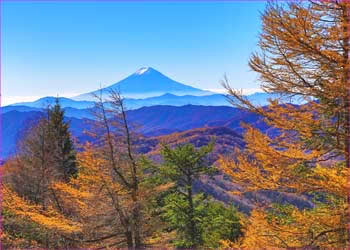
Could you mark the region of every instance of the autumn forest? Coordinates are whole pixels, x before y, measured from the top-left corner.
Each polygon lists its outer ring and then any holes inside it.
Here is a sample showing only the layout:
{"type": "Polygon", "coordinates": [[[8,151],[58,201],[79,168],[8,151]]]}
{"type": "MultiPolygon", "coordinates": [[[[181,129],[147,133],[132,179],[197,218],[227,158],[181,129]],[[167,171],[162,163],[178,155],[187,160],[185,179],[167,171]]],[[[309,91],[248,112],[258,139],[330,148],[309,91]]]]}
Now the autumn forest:
{"type": "Polygon", "coordinates": [[[121,92],[110,90],[107,99],[98,93],[94,95],[94,107],[91,111],[92,117],[84,130],[85,142],[78,142],[70,131],[70,122],[65,120],[65,112],[58,101],[45,109],[42,115],[26,128],[17,144],[16,154],[10,157],[1,167],[1,244],[4,249],[39,248],[55,249],[92,248],[97,249],[120,248],[136,249],[155,248],[175,248],[198,249],[210,248],[265,249],[348,249],[350,233],[350,57],[350,1],[309,1],[269,2],[261,16],[262,24],[257,53],[253,51],[249,63],[251,70],[257,73],[262,90],[280,96],[269,100],[269,105],[260,106],[252,103],[240,91],[233,88],[228,78],[224,78],[221,84],[226,90],[227,101],[244,112],[260,116],[269,129],[263,131],[250,123],[241,123],[243,133],[241,145],[230,148],[217,136],[209,136],[204,145],[198,146],[192,141],[180,139],[180,133],[176,133],[168,140],[160,140],[159,144],[146,153],[143,136],[136,131],[140,125],[129,121],[126,104],[121,92]],[[201,181],[214,182],[220,177],[236,187],[226,192],[237,200],[249,197],[253,205],[245,210],[233,202],[217,199],[217,195],[205,188],[201,181]],[[280,198],[270,201],[258,197],[262,194],[278,194],[280,198]],[[295,97],[300,101],[297,105],[287,101],[295,97]],[[290,202],[293,196],[299,202],[290,202]]]}

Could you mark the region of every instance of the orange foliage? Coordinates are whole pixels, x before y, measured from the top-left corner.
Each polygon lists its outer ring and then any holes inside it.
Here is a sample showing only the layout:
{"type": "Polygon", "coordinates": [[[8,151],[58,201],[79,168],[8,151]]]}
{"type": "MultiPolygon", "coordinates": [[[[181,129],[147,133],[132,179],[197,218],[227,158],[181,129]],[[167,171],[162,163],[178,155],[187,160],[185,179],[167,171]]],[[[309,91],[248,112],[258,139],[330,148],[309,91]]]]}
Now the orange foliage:
{"type": "Polygon", "coordinates": [[[237,91],[230,88],[227,81],[223,83],[230,95],[232,103],[246,110],[257,113],[265,118],[266,123],[274,129],[275,135],[269,136],[250,126],[246,126],[245,139],[247,143],[245,150],[236,150],[237,159],[222,157],[218,160],[222,170],[243,188],[242,192],[259,190],[284,192],[313,197],[315,207],[311,209],[301,209],[283,206],[275,208],[271,205],[257,204],[245,224],[245,236],[237,243],[225,242],[226,246],[240,246],[248,249],[264,247],[345,247],[349,238],[346,227],[350,222],[347,199],[350,175],[349,169],[350,131],[350,62],[349,58],[350,44],[349,36],[350,6],[349,1],[326,1],[296,2],[286,3],[270,3],[262,17],[263,25],[259,43],[262,52],[253,54],[249,63],[250,67],[259,74],[259,79],[262,83],[262,87],[266,92],[280,94],[280,98],[271,101],[267,107],[257,107],[253,105],[237,91]],[[306,104],[297,106],[286,103],[289,97],[297,97],[306,104]]]}

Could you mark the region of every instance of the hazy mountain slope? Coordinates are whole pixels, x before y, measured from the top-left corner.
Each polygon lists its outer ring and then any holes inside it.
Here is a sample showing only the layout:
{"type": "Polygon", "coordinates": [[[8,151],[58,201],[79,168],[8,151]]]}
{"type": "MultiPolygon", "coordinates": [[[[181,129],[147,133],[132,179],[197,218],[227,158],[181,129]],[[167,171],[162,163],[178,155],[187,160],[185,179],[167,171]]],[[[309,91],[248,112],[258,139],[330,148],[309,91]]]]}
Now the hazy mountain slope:
{"type": "Polygon", "coordinates": [[[167,106],[159,106],[145,107],[135,110],[129,111],[127,115],[130,121],[142,125],[140,129],[143,134],[151,136],[158,135],[168,134],[172,132],[180,131],[207,126],[213,127],[220,126],[225,126],[241,132],[240,122],[258,123],[265,129],[264,123],[262,122],[260,117],[254,114],[246,112],[236,108],[223,106],[208,106],[186,105],[181,107],[167,106]]]}
{"type": "MultiPolygon", "coordinates": [[[[6,107],[13,106],[24,106],[38,108],[46,108],[55,104],[57,98],[56,97],[52,97],[48,96],[50,97],[44,97],[32,102],[24,102],[12,104],[6,107]]],[[[63,107],[69,107],[73,108],[82,109],[90,108],[94,106],[94,102],[90,101],[76,101],[72,99],[63,97],[58,97],[59,102],[62,108],[63,107]]]]}
{"type": "MultiPolygon", "coordinates": [[[[145,98],[144,99],[126,98],[124,100],[125,106],[129,109],[136,109],[147,106],[162,105],[182,106],[190,104],[195,105],[222,106],[228,106],[232,105],[229,103],[224,95],[217,94],[205,96],[196,96],[190,95],[178,96],[171,94],[167,93],[160,96],[145,98]]],[[[36,110],[42,109],[47,107],[50,105],[54,105],[56,101],[56,97],[44,97],[32,102],[25,102],[12,104],[7,106],[3,107],[3,113],[11,110],[24,111],[29,111],[34,109],[29,109],[25,110],[25,107],[36,108],[36,110]]],[[[68,107],[78,109],[85,109],[90,108],[94,106],[94,101],[77,101],[72,99],[60,97],[58,99],[60,104],[63,109],[68,107]]]]}
{"type": "MultiPolygon", "coordinates": [[[[157,105],[169,105],[173,106],[194,105],[217,106],[232,106],[232,104],[227,100],[226,96],[221,94],[217,94],[202,96],[187,95],[179,96],[167,93],[160,96],[145,98],[143,99],[127,98],[124,99],[125,106],[130,110],[135,109],[157,105]]],[[[8,106],[3,107],[3,113],[12,110],[25,111],[36,110],[34,109],[29,109],[25,110],[25,107],[29,107],[38,109],[45,108],[49,105],[54,105],[56,98],[52,97],[45,97],[37,100],[33,102],[15,103],[8,106]]],[[[78,101],[67,98],[60,97],[58,99],[61,105],[61,107],[66,108],[85,109],[90,108],[94,106],[94,101],[78,101]]],[[[268,104],[268,98],[276,98],[277,96],[265,93],[256,93],[251,95],[247,95],[246,98],[254,104],[263,106],[268,104]]]]}
{"type": "MultiPolygon", "coordinates": [[[[164,75],[158,71],[150,67],[145,67],[140,69],[133,74],[118,82],[102,89],[102,93],[104,96],[108,95],[108,91],[111,89],[118,91],[126,98],[144,98],[158,96],[168,93],[176,95],[195,95],[197,96],[214,94],[212,92],[206,91],[183,84],[175,81],[164,75]]],[[[92,94],[98,94],[99,96],[101,90],[98,90],[79,95],[72,99],[79,100],[92,100],[92,94]]]]}
{"type": "Polygon", "coordinates": [[[36,111],[22,112],[16,111],[11,111],[4,114],[2,114],[2,120],[1,153],[0,151],[2,160],[15,152],[17,140],[20,138],[26,128],[30,127],[39,117],[44,113],[36,111]]]}
{"type": "MultiPolygon", "coordinates": [[[[65,116],[68,117],[72,117],[81,119],[82,118],[87,118],[92,119],[93,117],[90,109],[80,109],[68,107],[63,108],[65,111],[65,116]]],[[[32,111],[43,112],[43,110],[42,108],[38,108],[25,106],[15,106],[9,105],[11,106],[7,106],[0,108],[1,112],[3,115],[9,112],[15,111],[22,112],[28,112],[32,111]]]]}
{"type": "Polygon", "coordinates": [[[39,112],[43,110],[40,108],[31,107],[30,105],[24,106],[17,104],[19,105],[15,104],[17,105],[13,105],[5,106],[0,108],[2,114],[13,111],[26,112],[33,111],[37,111],[39,112]]]}
{"type": "MultiPolygon", "coordinates": [[[[141,125],[138,132],[148,136],[152,136],[169,134],[175,132],[204,127],[206,126],[211,127],[225,126],[230,128],[237,132],[241,132],[240,121],[246,121],[252,124],[256,124],[265,130],[264,124],[257,115],[245,112],[235,108],[222,106],[221,107],[209,106],[201,106],[187,105],[182,107],[166,106],[158,106],[146,107],[135,110],[131,110],[127,112],[127,117],[130,123],[137,125],[141,125]]],[[[37,111],[23,112],[13,111],[9,111],[2,114],[3,122],[3,152],[4,157],[8,156],[13,150],[15,146],[15,142],[14,138],[19,134],[21,130],[27,126],[26,118],[36,119],[34,114],[41,114],[37,111]]],[[[91,118],[90,110],[86,109],[81,109],[65,108],[67,119],[71,121],[71,129],[73,135],[79,137],[83,130],[88,128],[86,116],[91,118]]]]}
{"type": "Polygon", "coordinates": [[[143,107],[158,105],[162,105],[181,106],[190,104],[193,105],[221,106],[229,106],[231,105],[227,100],[225,96],[220,94],[217,94],[202,96],[187,95],[179,96],[167,93],[160,96],[147,98],[143,99],[139,99],[125,98],[125,104],[128,109],[135,109],[143,107]]]}

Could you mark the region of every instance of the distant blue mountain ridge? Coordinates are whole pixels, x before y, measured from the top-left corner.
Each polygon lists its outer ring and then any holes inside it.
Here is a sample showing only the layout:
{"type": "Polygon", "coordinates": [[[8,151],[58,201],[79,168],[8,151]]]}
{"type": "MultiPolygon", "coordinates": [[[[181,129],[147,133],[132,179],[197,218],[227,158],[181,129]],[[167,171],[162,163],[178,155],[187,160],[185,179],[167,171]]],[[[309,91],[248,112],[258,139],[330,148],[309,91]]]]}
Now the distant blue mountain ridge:
{"type": "MultiPolygon", "coordinates": [[[[179,107],[164,105],[155,105],[157,106],[145,107],[127,111],[127,119],[131,124],[135,124],[138,128],[138,132],[146,136],[157,136],[206,126],[213,127],[221,126],[228,127],[239,133],[243,132],[239,124],[243,121],[255,125],[262,129],[267,129],[266,125],[259,120],[259,116],[236,108],[225,106],[205,106],[187,105],[179,107]]],[[[17,142],[23,135],[25,130],[31,127],[45,113],[36,108],[32,108],[33,110],[20,111],[7,109],[7,112],[2,114],[3,129],[1,155],[2,159],[6,158],[15,152],[17,142]]],[[[80,139],[84,138],[84,131],[89,129],[91,121],[92,116],[89,109],[76,109],[67,107],[65,111],[66,120],[70,123],[70,129],[74,137],[80,139]]],[[[17,106],[21,108],[24,106],[17,106]]]]}
{"type": "MultiPolygon", "coordinates": [[[[93,107],[96,100],[95,95],[100,96],[104,99],[108,99],[111,90],[118,91],[125,99],[125,106],[129,109],[137,109],[143,107],[147,107],[155,105],[170,105],[174,106],[193,105],[226,106],[231,106],[225,95],[211,92],[180,83],[173,80],[156,70],[150,67],[143,67],[124,79],[107,87],[86,93],[71,98],[59,97],[60,105],[64,108],[86,109],[93,107]]],[[[23,102],[10,105],[11,106],[22,106],[17,109],[6,107],[2,110],[14,110],[23,111],[28,107],[41,109],[54,104],[57,99],[54,97],[44,97],[32,102],[23,102]]],[[[256,93],[246,96],[253,104],[263,106],[268,104],[268,99],[271,98],[273,99],[279,97],[277,94],[261,93],[256,93]]]]}
{"type": "Polygon", "coordinates": [[[44,109],[55,104],[57,98],[62,108],[63,107],[68,107],[80,109],[83,109],[91,107],[95,104],[91,101],[76,101],[72,99],[63,97],[54,97],[50,96],[48,97],[44,97],[39,99],[32,102],[22,102],[9,105],[3,108],[16,106],[23,107],[30,107],[35,108],[44,109]]]}
{"type": "MultiPolygon", "coordinates": [[[[141,99],[125,98],[125,106],[129,109],[135,109],[157,105],[169,105],[174,106],[193,105],[216,106],[233,106],[228,101],[226,96],[222,94],[215,94],[203,96],[199,96],[187,95],[179,96],[167,93],[160,96],[152,97],[141,99]]],[[[40,109],[44,109],[51,105],[54,105],[56,101],[56,97],[44,97],[32,102],[22,102],[9,105],[2,108],[2,112],[6,112],[11,110],[26,111],[30,111],[40,109]]],[[[57,97],[62,108],[86,109],[94,107],[94,101],[79,101],[62,97],[57,97]]],[[[274,94],[262,93],[257,93],[245,96],[254,104],[264,106],[268,104],[268,99],[278,97],[274,94]]]]}
{"type": "MultiPolygon", "coordinates": [[[[84,122],[87,119],[93,119],[91,109],[94,105],[94,95],[102,94],[103,99],[108,97],[110,90],[120,91],[121,95],[125,98],[125,104],[130,121],[140,124],[144,128],[138,132],[148,136],[153,136],[207,126],[222,126],[241,131],[240,122],[244,121],[257,124],[260,128],[266,128],[257,121],[257,117],[253,114],[248,114],[242,110],[233,108],[225,95],[199,89],[174,81],[151,67],[144,67],[119,82],[100,90],[93,91],[71,98],[59,97],[58,101],[65,111],[65,117],[71,122],[71,131],[75,137],[83,137],[82,133],[87,126],[84,122]]],[[[3,122],[2,156],[6,157],[14,153],[15,145],[18,138],[31,121],[37,120],[38,115],[43,114],[42,110],[56,103],[56,97],[45,97],[32,102],[23,102],[1,107],[2,118],[3,122]]],[[[268,103],[268,99],[273,99],[280,96],[276,94],[262,93],[255,93],[245,97],[254,104],[264,106],[268,103]]]]}

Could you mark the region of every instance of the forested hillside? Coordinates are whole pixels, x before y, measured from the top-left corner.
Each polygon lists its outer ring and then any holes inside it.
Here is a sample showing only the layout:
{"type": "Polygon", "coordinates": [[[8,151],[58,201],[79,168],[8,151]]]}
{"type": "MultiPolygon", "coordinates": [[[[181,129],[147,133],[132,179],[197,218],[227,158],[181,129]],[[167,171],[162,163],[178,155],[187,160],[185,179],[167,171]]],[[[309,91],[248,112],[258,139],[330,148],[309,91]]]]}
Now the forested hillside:
{"type": "MultiPolygon", "coordinates": [[[[1,218],[1,247],[8,249],[36,248],[55,249],[91,248],[96,249],[124,248],[133,249],[159,248],[200,249],[214,248],[243,249],[348,249],[350,234],[350,57],[350,2],[346,1],[269,2],[261,16],[262,30],[259,36],[259,50],[250,57],[249,66],[258,75],[261,87],[271,98],[267,105],[258,105],[232,87],[227,77],[221,82],[227,92],[227,98],[234,107],[220,106],[180,106],[158,105],[129,111],[121,92],[111,88],[102,88],[100,94],[94,92],[93,106],[82,109],[61,106],[59,98],[45,109],[19,106],[20,111],[8,106],[3,118],[7,123],[3,132],[7,134],[3,143],[10,145],[1,168],[1,218]],[[288,102],[297,97],[300,105],[288,102]]],[[[141,94],[137,79],[152,79],[152,88],[147,94],[154,93],[159,86],[153,79],[158,77],[173,86],[176,93],[186,89],[194,94],[201,95],[207,92],[174,81],[151,68],[143,68],[120,82],[130,96],[141,94]]],[[[161,93],[168,90],[162,84],[161,93]]],[[[84,98],[84,94],[75,98],[84,98]]]]}

